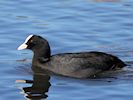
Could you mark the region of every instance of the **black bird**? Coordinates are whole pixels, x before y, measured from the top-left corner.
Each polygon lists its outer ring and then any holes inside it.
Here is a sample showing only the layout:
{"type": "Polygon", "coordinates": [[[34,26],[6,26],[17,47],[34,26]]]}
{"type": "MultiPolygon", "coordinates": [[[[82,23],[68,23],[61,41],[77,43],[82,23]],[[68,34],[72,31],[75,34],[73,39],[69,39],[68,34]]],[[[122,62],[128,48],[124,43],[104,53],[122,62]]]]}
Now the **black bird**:
{"type": "Polygon", "coordinates": [[[91,51],[93,52],[88,52],[70,53],[65,53],[53,55],[51,55],[50,45],[49,45],[48,41],[40,36],[36,35],[29,35],[26,39],[24,43],[18,47],[18,50],[27,49],[29,49],[33,51],[34,55],[32,61],[32,68],[33,72],[36,72],[37,67],[38,68],[42,70],[46,70],[53,73],[65,76],[77,78],[86,78],[90,77],[95,76],[100,73],[111,70],[116,70],[124,67],[126,64],[117,57],[113,55],[101,52],[91,51]]]}

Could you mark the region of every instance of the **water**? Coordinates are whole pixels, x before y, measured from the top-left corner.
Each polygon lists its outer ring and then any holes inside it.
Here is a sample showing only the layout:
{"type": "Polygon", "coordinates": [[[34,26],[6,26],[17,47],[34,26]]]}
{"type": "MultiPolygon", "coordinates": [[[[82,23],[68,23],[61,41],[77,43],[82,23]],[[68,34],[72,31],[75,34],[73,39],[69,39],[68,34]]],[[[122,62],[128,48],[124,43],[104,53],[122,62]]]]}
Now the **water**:
{"type": "MultiPolygon", "coordinates": [[[[107,0],[44,0],[16,0],[18,1],[10,0],[0,0],[0,52],[0,77],[0,93],[1,95],[0,100],[11,100],[11,98],[14,100],[22,100],[26,99],[26,98],[20,89],[29,86],[35,87],[30,84],[25,84],[23,83],[19,84],[15,83],[16,80],[25,79],[32,80],[33,76],[30,69],[31,65],[32,52],[27,50],[23,51],[17,51],[16,49],[24,40],[29,34],[37,34],[42,36],[46,38],[49,42],[52,50],[52,54],[67,52],[92,51],[101,51],[113,54],[119,57],[124,61],[129,63],[131,65],[118,72],[112,74],[113,78],[87,79],[83,80],[79,79],[75,79],[57,76],[51,76],[50,81],[51,87],[50,85],[48,92],[45,91],[43,99],[45,98],[48,100],[56,100],[60,99],[65,100],[114,100],[132,100],[133,96],[133,91],[131,87],[133,87],[133,45],[132,47],[133,39],[133,12],[133,0],[109,0],[111,2],[106,2],[107,0]]],[[[44,88],[40,82],[41,87],[44,88]]]]}

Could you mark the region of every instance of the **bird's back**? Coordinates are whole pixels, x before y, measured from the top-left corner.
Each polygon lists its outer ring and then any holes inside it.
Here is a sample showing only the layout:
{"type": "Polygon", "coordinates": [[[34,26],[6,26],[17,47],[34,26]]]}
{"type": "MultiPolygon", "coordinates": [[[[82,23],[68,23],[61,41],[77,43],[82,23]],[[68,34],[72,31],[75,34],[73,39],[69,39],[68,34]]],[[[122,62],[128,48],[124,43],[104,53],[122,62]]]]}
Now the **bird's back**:
{"type": "Polygon", "coordinates": [[[123,62],[118,58],[109,54],[104,53],[100,52],[82,52],[78,53],[70,53],[58,54],[51,56],[50,60],[48,61],[50,62],[45,63],[44,67],[45,67],[49,68],[47,69],[55,73],[61,74],[66,76],[79,77],[88,77],[92,75],[103,71],[112,70],[124,67],[125,66],[124,62],[123,62]]]}

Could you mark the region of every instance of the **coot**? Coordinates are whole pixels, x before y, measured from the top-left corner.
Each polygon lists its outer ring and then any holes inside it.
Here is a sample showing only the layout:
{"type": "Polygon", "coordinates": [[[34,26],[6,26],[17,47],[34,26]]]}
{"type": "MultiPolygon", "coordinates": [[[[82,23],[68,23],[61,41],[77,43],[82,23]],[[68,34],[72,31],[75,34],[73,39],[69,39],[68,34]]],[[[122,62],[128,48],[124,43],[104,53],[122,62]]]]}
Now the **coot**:
{"type": "Polygon", "coordinates": [[[36,68],[40,68],[42,70],[47,70],[56,74],[57,74],[70,77],[79,78],[86,78],[91,77],[103,72],[111,70],[116,70],[124,67],[126,64],[117,57],[113,55],[101,52],[91,51],[93,52],[88,52],[70,53],[64,53],[60,54],[52,55],[51,54],[50,46],[47,40],[40,36],[36,35],[29,35],[26,39],[24,43],[18,47],[18,50],[27,49],[29,49],[33,51],[34,55],[32,61],[32,67],[33,71],[36,71],[36,68]]]}

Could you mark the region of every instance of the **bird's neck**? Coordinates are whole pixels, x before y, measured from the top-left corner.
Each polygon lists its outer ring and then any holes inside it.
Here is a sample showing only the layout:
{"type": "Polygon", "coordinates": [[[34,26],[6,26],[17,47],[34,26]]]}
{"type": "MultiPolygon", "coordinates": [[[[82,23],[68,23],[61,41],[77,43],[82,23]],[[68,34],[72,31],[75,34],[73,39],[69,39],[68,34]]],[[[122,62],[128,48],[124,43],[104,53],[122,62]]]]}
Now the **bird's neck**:
{"type": "Polygon", "coordinates": [[[45,46],[47,47],[41,47],[37,49],[37,52],[36,50],[32,52],[34,52],[34,55],[32,60],[32,63],[35,65],[37,65],[38,62],[43,63],[49,60],[51,55],[51,53],[50,46],[45,46]]]}

